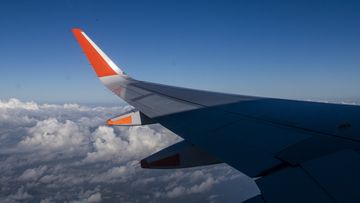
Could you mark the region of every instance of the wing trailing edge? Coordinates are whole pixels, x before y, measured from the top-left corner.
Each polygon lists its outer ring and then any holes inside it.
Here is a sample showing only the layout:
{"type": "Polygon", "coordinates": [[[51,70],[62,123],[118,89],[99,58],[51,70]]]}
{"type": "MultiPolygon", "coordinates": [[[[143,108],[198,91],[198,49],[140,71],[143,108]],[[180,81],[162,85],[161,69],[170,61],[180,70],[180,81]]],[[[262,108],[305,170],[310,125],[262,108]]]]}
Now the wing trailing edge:
{"type": "Polygon", "coordinates": [[[208,165],[215,164],[223,163],[222,162],[199,148],[198,148],[184,140],[179,142],[156,153],[142,160],[141,161],[141,168],[162,169],[168,169],[183,168],[208,165]]]}

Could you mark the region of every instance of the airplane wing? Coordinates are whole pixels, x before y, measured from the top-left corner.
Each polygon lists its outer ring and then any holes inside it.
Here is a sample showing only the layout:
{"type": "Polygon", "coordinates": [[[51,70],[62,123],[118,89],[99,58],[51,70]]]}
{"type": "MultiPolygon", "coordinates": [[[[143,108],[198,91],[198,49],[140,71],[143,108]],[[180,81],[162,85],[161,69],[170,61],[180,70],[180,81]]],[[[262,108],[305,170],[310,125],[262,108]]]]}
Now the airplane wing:
{"type": "Polygon", "coordinates": [[[185,139],[142,160],[140,165],[144,168],[158,168],[162,169],[190,167],[224,162],[251,177],[255,178],[261,194],[246,202],[360,202],[360,191],[358,185],[360,181],[360,124],[360,106],[277,99],[219,93],[170,86],[135,80],[126,74],[80,29],[73,29],[74,34],[102,83],[113,92],[136,109],[107,121],[108,125],[142,125],[158,123],[185,139]]]}

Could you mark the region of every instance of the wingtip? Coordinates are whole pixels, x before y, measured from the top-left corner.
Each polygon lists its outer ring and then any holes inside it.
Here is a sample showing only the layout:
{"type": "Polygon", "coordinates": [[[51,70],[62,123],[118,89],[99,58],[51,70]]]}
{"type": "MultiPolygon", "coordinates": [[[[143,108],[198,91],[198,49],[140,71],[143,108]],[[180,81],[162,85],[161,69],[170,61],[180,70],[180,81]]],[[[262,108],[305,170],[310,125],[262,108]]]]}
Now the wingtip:
{"type": "Polygon", "coordinates": [[[81,28],[75,27],[70,30],[74,33],[80,32],[84,32],[83,31],[81,28]]]}
{"type": "Polygon", "coordinates": [[[118,68],[114,62],[97,46],[85,33],[81,28],[73,28],[72,31],[74,35],[84,52],[94,69],[98,77],[111,76],[121,74],[123,73],[120,68],[118,68]]]}

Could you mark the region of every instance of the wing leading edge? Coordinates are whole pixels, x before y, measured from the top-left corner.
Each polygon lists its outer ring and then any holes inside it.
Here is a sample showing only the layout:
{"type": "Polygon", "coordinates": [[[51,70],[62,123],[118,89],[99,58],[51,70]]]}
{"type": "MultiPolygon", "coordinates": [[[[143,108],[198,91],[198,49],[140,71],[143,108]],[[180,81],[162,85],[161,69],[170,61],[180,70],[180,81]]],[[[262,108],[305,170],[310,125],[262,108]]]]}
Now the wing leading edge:
{"type": "MultiPolygon", "coordinates": [[[[316,202],[320,201],[329,202],[345,202],[350,199],[360,201],[356,187],[360,179],[357,172],[359,168],[360,114],[360,106],[320,103],[256,97],[218,93],[169,86],[135,80],[127,75],[107,57],[81,29],[73,29],[73,33],[88,58],[101,82],[113,92],[138,110],[146,119],[150,123],[159,123],[185,139],[187,144],[181,144],[157,153],[142,161],[143,166],[150,168],[151,163],[158,168],[173,168],[162,164],[180,164],[179,157],[183,156],[183,161],[190,166],[205,164],[224,162],[252,177],[259,177],[257,183],[262,192],[261,196],[253,198],[248,202],[261,202],[265,200],[269,202],[316,202]],[[194,154],[201,152],[197,159],[187,159],[188,155],[180,154],[194,154]]],[[[116,121],[124,119],[129,123],[129,117],[119,117],[116,121]]]]}

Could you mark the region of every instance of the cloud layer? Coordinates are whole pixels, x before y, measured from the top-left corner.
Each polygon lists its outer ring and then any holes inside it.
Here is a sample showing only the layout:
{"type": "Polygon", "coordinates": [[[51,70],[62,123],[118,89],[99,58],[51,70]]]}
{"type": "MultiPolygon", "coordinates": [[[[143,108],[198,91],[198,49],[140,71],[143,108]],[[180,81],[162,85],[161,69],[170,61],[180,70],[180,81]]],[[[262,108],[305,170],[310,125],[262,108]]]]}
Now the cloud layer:
{"type": "Polygon", "coordinates": [[[185,201],[192,202],[205,201],[209,202],[238,201],[244,200],[258,193],[256,186],[251,179],[224,164],[190,169],[168,170],[151,170],[141,169],[138,161],[147,156],[180,140],[176,135],[159,125],[155,125],[135,127],[109,127],[104,125],[104,121],[125,111],[129,110],[131,106],[109,107],[91,107],[74,104],[40,104],[33,102],[23,102],[16,99],[0,101],[0,174],[0,202],[21,202],[25,201],[38,202],[166,202],[181,202],[185,201]]]}

